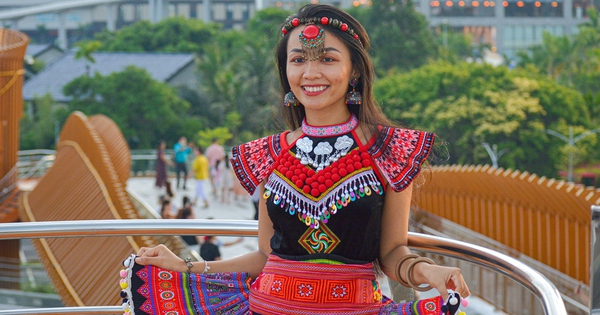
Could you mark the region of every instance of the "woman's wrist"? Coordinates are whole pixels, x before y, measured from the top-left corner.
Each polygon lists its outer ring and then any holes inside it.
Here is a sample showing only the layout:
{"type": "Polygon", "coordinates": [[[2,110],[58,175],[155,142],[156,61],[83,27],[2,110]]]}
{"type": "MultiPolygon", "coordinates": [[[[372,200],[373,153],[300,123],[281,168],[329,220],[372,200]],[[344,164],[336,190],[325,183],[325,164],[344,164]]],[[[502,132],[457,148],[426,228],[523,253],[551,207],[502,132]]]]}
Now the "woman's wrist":
{"type": "Polygon", "coordinates": [[[191,257],[187,257],[181,260],[184,264],[184,268],[182,272],[193,273],[205,274],[206,273],[211,269],[207,261],[203,260],[204,261],[196,262],[192,261],[191,257]]]}
{"type": "Polygon", "coordinates": [[[427,269],[435,265],[428,263],[424,261],[422,261],[417,263],[412,267],[412,274],[411,272],[413,282],[416,284],[423,284],[427,283],[427,280],[425,276],[429,271],[427,269]]]}

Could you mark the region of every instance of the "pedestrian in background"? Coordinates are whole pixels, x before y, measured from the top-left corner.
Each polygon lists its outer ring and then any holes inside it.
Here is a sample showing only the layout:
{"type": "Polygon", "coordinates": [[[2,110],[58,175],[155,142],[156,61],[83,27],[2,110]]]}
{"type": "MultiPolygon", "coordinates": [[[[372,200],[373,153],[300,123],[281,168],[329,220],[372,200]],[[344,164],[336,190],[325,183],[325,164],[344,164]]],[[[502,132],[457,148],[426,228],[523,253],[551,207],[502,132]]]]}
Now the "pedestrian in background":
{"type": "Polygon", "coordinates": [[[174,163],[166,157],[165,153],[166,145],[165,141],[161,140],[157,148],[156,161],[156,169],[155,176],[156,180],[155,185],[160,191],[163,187],[167,188],[166,187],[168,183],[168,172],[167,165],[174,166],[174,163]]]}
{"type": "Polygon", "coordinates": [[[186,182],[188,174],[187,163],[188,157],[191,152],[191,148],[188,146],[186,137],[181,137],[178,142],[174,146],[174,157],[176,172],[176,188],[179,189],[180,187],[180,176],[183,180],[183,189],[186,190],[186,182]]]}
{"type": "Polygon", "coordinates": [[[194,199],[192,204],[196,206],[198,199],[202,200],[204,209],[209,207],[208,199],[206,192],[206,182],[209,177],[209,162],[207,158],[203,153],[202,147],[196,147],[194,151],[195,156],[194,160],[192,164],[192,168],[194,172],[195,180],[195,192],[194,199]]]}
{"type": "Polygon", "coordinates": [[[225,155],[224,147],[220,145],[217,138],[213,138],[211,143],[206,149],[205,154],[208,159],[210,168],[210,175],[209,173],[210,179],[211,187],[213,191],[213,195],[216,197],[218,196],[217,187],[218,176],[217,165],[217,161],[221,160],[225,155]]]}

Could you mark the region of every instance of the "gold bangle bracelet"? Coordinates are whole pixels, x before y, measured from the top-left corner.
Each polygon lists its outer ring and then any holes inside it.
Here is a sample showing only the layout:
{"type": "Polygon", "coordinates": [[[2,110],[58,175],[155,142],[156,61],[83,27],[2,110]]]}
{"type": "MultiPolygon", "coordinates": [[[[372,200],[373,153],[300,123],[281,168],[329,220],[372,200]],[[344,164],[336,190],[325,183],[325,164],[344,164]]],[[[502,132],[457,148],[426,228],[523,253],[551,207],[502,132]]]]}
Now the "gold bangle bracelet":
{"type": "Polygon", "coordinates": [[[410,287],[410,284],[403,279],[402,280],[401,274],[401,270],[402,266],[408,259],[421,257],[419,255],[415,254],[407,254],[400,258],[397,263],[396,266],[395,274],[399,283],[406,287],[410,287]]]}
{"type": "Polygon", "coordinates": [[[411,276],[412,272],[412,270],[417,263],[423,262],[427,263],[431,265],[435,265],[434,261],[426,257],[419,257],[414,260],[410,262],[406,270],[406,279],[411,288],[412,288],[418,291],[423,292],[431,290],[432,288],[429,284],[425,287],[421,287],[417,284],[414,283],[411,276]]]}

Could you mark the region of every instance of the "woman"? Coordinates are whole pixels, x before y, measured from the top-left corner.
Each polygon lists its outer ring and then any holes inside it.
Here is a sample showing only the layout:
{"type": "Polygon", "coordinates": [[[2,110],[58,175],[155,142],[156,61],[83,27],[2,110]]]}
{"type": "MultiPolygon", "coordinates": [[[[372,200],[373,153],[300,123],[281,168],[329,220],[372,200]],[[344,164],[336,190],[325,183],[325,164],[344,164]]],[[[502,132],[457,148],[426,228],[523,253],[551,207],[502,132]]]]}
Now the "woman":
{"type": "Polygon", "coordinates": [[[167,198],[162,201],[160,213],[162,218],[165,219],[171,219],[175,218],[175,215],[172,210],[172,205],[171,200],[167,198]]]}
{"type": "MultiPolygon", "coordinates": [[[[203,274],[198,277],[192,274],[192,280],[201,283],[207,279],[229,273],[248,275],[253,281],[249,289],[241,285],[242,294],[249,291],[249,310],[254,314],[438,314],[455,313],[458,308],[455,298],[448,299],[450,289],[464,297],[470,295],[459,268],[437,266],[431,261],[413,254],[407,246],[409,214],[413,182],[432,147],[434,134],[393,127],[372,98],[373,68],[367,51],[370,45],[366,31],[354,18],[334,7],[325,5],[306,5],[284,23],[282,30],[283,36],[277,47],[276,56],[284,101],[283,117],[291,130],[241,145],[233,149],[232,164],[238,179],[250,194],[259,188],[262,196],[259,207],[259,251],[222,261],[195,263],[178,258],[164,246],[141,248],[135,261],[141,265],[152,265],[176,271],[203,274]],[[393,280],[415,288],[425,283],[439,291],[441,297],[401,305],[381,296],[376,278],[378,268],[393,280]]],[[[213,294],[201,290],[200,296],[213,294]]]]}
{"type": "Polygon", "coordinates": [[[232,196],[234,183],[234,176],[228,154],[225,154],[223,159],[218,160],[216,164],[217,172],[219,177],[218,180],[218,185],[221,191],[221,202],[228,204],[230,204],[232,200],[232,196]]]}
{"type": "Polygon", "coordinates": [[[155,186],[159,189],[166,186],[168,182],[167,169],[167,165],[173,166],[173,162],[165,157],[165,153],[166,143],[165,141],[160,141],[157,149],[156,164],[156,172],[155,177],[156,179],[155,186]]]}

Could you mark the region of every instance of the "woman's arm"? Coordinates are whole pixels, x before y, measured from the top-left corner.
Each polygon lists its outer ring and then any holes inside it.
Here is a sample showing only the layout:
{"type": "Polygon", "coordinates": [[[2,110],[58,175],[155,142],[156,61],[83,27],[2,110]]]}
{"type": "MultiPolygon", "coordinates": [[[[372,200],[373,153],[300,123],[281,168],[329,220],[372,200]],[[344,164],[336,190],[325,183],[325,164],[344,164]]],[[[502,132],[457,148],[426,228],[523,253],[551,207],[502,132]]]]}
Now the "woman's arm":
{"type": "MultiPolygon", "coordinates": [[[[252,278],[256,278],[263,269],[266,263],[269,254],[271,253],[270,240],[274,233],[272,223],[267,213],[265,199],[261,198],[259,202],[259,217],[258,228],[259,250],[248,253],[234,258],[218,261],[212,261],[208,263],[211,272],[248,272],[252,278]]],[[[171,270],[183,272],[187,271],[187,267],[182,258],[178,257],[174,254],[165,246],[161,244],[155,247],[149,248],[144,247],[139,250],[137,255],[136,262],[142,265],[152,265],[171,270]]],[[[198,273],[202,273],[205,267],[204,262],[193,262],[193,267],[190,272],[198,273]]],[[[264,182],[256,189],[260,189],[261,195],[264,193],[264,182]]]]}
{"type": "MultiPolygon", "coordinates": [[[[411,250],[407,247],[408,241],[408,228],[413,185],[400,192],[394,192],[388,185],[388,190],[386,194],[382,218],[382,227],[379,259],[383,272],[390,278],[398,282],[396,270],[398,261],[407,254],[412,254],[411,250]]],[[[411,276],[414,282],[418,284],[428,284],[439,291],[445,301],[448,297],[447,289],[451,289],[457,292],[463,297],[467,297],[470,293],[459,268],[441,266],[424,263],[417,263],[411,271],[411,276]]],[[[401,266],[400,276],[406,281],[405,277],[407,267],[412,259],[407,259],[401,266]]]]}

